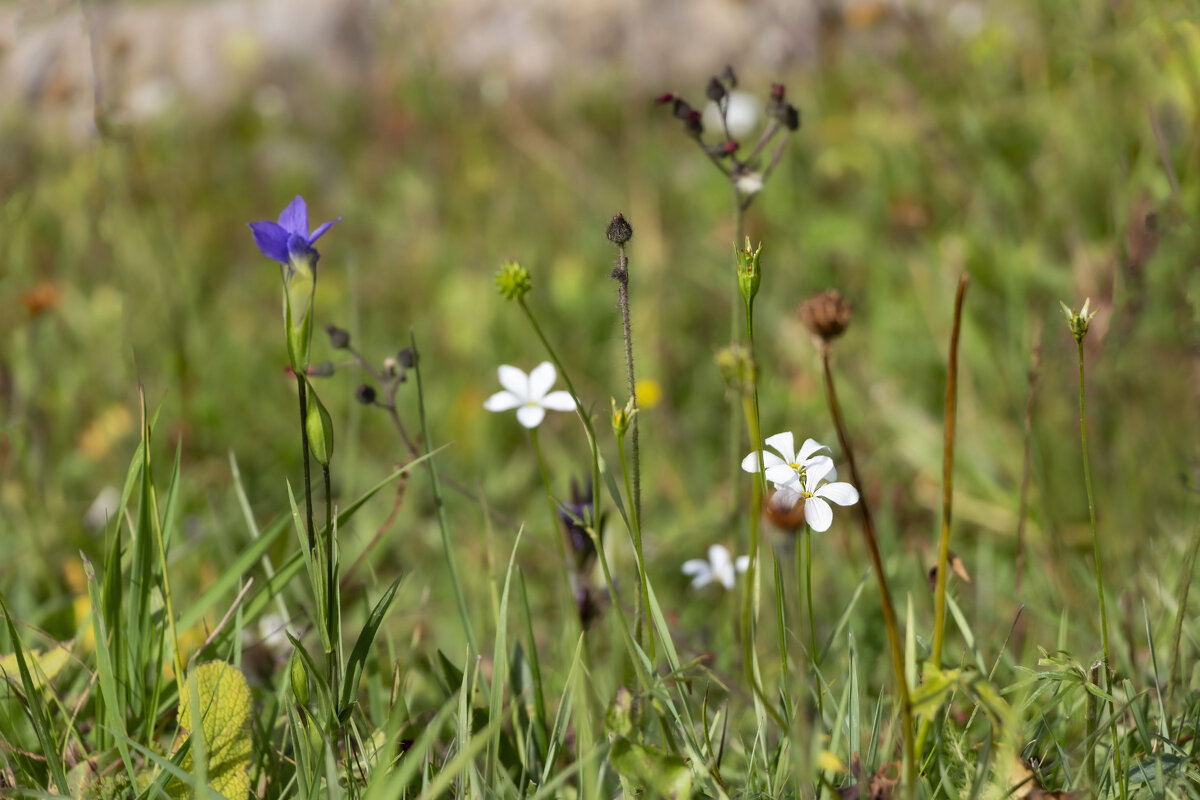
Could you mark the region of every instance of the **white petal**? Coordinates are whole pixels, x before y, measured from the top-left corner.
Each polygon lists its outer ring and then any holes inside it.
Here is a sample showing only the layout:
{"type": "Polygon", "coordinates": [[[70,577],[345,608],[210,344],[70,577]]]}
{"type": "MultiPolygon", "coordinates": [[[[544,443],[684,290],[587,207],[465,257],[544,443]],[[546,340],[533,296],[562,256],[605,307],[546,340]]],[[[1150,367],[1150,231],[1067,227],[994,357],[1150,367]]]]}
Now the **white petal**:
{"type": "Polygon", "coordinates": [[[513,366],[503,365],[498,368],[498,375],[500,384],[523,401],[529,398],[529,376],[521,370],[513,366]]]}
{"type": "Polygon", "coordinates": [[[806,469],[805,490],[810,494],[815,493],[816,488],[829,472],[833,470],[832,459],[827,462],[823,462],[814,464],[806,469]]]}
{"type": "Polygon", "coordinates": [[[689,576],[702,574],[711,571],[709,564],[705,559],[690,559],[682,564],[681,569],[684,574],[689,576]]]}
{"type": "Polygon", "coordinates": [[[745,572],[748,568],[750,560],[748,555],[738,556],[735,562],[736,569],[740,572],[745,572]]]}
{"type": "Polygon", "coordinates": [[[545,411],[541,406],[524,404],[517,411],[517,417],[520,423],[525,427],[530,429],[535,428],[541,423],[545,415],[545,411]]]}
{"type": "Polygon", "coordinates": [[[735,574],[732,562],[725,562],[720,569],[714,570],[714,577],[727,589],[732,589],[735,584],[735,574]]]}
{"type": "Polygon", "coordinates": [[[529,376],[529,398],[536,400],[543,398],[554,384],[557,376],[556,371],[552,363],[547,360],[534,367],[529,376]]]}
{"type": "Polygon", "coordinates": [[[783,456],[784,460],[790,462],[794,460],[794,438],[792,432],[783,432],[769,437],[765,440],[765,444],[775,449],[783,456]]]}
{"type": "Polygon", "coordinates": [[[777,464],[766,469],[765,474],[766,479],[776,484],[787,483],[797,479],[797,473],[791,466],[784,464],[777,464]]]}
{"type": "Polygon", "coordinates": [[[832,509],[826,501],[816,496],[805,499],[805,520],[812,529],[817,532],[824,532],[830,527],[833,518],[832,509]]]}
{"type": "Polygon", "coordinates": [[[830,450],[827,446],[819,443],[813,439],[807,438],[796,455],[797,461],[803,461],[808,459],[815,453],[821,450],[830,450]]]}
{"type": "Polygon", "coordinates": [[[759,471],[758,452],[755,451],[746,456],[741,463],[741,468],[745,471],[751,473],[756,473],[759,471]]]}
{"type": "Polygon", "coordinates": [[[494,412],[507,411],[522,405],[523,401],[521,398],[508,391],[501,391],[492,395],[484,402],[484,409],[494,412]]]}
{"type": "Polygon", "coordinates": [[[731,557],[727,548],[719,544],[714,544],[708,548],[708,558],[714,572],[719,571],[727,567],[731,564],[731,557]]]}
{"type": "Polygon", "coordinates": [[[561,390],[550,393],[537,402],[546,409],[560,411],[572,411],[576,409],[576,403],[572,396],[566,391],[561,390]]]}
{"type": "Polygon", "coordinates": [[[833,479],[828,477],[830,472],[834,472],[833,460],[829,456],[823,455],[816,455],[800,463],[805,467],[807,473],[814,469],[818,469],[823,471],[828,470],[823,474],[828,481],[833,479]]]}
{"type": "Polygon", "coordinates": [[[859,493],[851,484],[843,482],[826,484],[815,491],[816,496],[825,498],[830,501],[842,506],[854,505],[859,499],[859,493]]]}
{"type": "Polygon", "coordinates": [[[692,581],[690,586],[695,589],[700,589],[706,586],[714,580],[714,576],[712,571],[697,575],[692,581]]]}

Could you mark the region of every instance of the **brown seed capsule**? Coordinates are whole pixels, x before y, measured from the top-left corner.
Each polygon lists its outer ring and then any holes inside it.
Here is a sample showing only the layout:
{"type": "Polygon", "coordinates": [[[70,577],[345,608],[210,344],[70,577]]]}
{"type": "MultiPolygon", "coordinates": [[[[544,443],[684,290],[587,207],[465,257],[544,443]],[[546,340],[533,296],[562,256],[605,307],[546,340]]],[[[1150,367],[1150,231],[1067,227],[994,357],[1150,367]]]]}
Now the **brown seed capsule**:
{"type": "Polygon", "coordinates": [[[615,244],[619,245],[623,245],[629,241],[633,234],[632,228],[621,213],[614,215],[607,229],[606,234],[608,239],[615,244]]]}
{"type": "Polygon", "coordinates": [[[807,329],[814,335],[827,342],[831,341],[845,331],[849,324],[852,314],[850,304],[835,290],[831,289],[814,295],[800,305],[797,314],[807,329]]]}
{"type": "Polygon", "coordinates": [[[805,525],[805,505],[802,499],[794,492],[772,489],[764,502],[764,512],[768,520],[776,527],[783,531],[790,533],[796,533],[805,525]]]}

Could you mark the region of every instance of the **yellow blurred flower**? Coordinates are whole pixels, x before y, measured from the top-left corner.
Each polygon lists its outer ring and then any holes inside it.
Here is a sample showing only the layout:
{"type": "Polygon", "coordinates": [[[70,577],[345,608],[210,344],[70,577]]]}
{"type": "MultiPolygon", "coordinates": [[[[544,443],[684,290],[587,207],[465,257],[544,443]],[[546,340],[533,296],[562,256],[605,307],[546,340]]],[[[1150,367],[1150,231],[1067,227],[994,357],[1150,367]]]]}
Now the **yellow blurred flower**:
{"type": "Polygon", "coordinates": [[[635,393],[637,404],[639,408],[647,409],[652,408],[660,402],[662,397],[662,388],[660,383],[653,379],[642,379],[635,382],[635,393]]]}

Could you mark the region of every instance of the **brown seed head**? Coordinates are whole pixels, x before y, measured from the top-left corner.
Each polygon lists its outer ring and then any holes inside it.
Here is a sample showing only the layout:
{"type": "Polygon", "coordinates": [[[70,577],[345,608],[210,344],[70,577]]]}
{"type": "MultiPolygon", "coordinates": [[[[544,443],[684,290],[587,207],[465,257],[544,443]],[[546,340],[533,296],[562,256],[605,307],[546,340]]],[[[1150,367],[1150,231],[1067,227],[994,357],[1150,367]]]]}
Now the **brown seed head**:
{"type": "Polygon", "coordinates": [[[850,304],[835,290],[831,289],[814,295],[800,305],[797,313],[806,328],[815,336],[828,343],[843,333],[849,324],[852,314],[850,304]]]}
{"type": "Polygon", "coordinates": [[[777,528],[788,533],[796,533],[805,525],[805,505],[803,501],[798,499],[797,495],[786,491],[781,493],[778,489],[772,489],[764,503],[764,513],[768,520],[777,528]]]}

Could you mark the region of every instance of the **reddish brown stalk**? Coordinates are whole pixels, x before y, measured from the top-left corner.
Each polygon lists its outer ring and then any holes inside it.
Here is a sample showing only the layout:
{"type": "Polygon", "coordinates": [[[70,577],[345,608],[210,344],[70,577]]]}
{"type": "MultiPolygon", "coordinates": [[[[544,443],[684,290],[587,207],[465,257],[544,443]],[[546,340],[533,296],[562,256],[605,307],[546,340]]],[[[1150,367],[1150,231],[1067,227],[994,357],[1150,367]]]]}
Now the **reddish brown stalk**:
{"type": "Polygon", "coordinates": [[[849,466],[852,482],[860,491],[859,509],[863,536],[876,574],[898,691],[900,695],[906,777],[905,782],[907,796],[911,797],[915,786],[916,766],[911,698],[904,671],[904,661],[896,614],[878,544],[863,481],[851,447],[836,395],[830,364],[831,346],[829,340],[821,340],[819,345],[827,400],[842,450],[849,466]]]}

